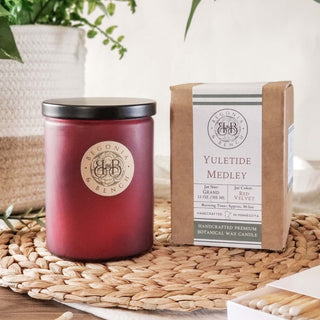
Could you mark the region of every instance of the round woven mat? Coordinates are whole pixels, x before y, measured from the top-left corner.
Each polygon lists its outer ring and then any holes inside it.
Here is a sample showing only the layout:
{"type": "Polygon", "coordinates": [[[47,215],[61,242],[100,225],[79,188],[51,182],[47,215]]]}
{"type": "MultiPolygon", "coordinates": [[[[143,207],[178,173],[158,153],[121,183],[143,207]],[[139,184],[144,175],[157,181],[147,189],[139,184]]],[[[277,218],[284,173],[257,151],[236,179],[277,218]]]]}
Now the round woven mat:
{"type": "Polygon", "coordinates": [[[26,293],[33,298],[50,300],[55,299],[66,302],[81,302],[100,307],[118,307],[130,309],[145,309],[150,310],[163,309],[181,311],[188,311],[205,308],[214,309],[222,309],[226,307],[226,301],[277,279],[320,264],[319,250],[320,246],[320,219],[313,215],[295,215],[292,221],[286,250],[281,253],[258,250],[233,249],[197,246],[170,246],[170,203],[166,201],[157,201],[155,212],[155,243],[151,252],[134,259],[101,263],[79,263],[62,260],[50,254],[45,246],[45,230],[37,225],[30,225],[31,231],[24,227],[15,235],[7,230],[0,235],[0,285],[21,293],[26,293]]]}

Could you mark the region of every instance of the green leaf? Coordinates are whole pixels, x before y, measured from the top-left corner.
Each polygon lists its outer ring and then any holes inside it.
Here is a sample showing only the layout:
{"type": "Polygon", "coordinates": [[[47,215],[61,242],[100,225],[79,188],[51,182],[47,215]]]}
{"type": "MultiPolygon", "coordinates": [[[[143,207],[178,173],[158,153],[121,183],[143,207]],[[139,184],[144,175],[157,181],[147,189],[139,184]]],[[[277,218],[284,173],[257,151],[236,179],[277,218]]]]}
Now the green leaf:
{"type": "Polygon", "coordinates": [[[120,49],[119,50],[119,55],[120,55],[119,59],[121,60],[123,57],[125,53],[126,51],[127,53],[127,49],[123,47],[120,49]]]}
{"type": "Polygon", "coordinates": [[[4,17],[9,15],[10,14],[4,7],[0,5],[0,17],[4,17]]]}
{"type": "Polygon", "coordinates": [[[35,217],[37,218],[41,216],[44,211],[44,208],[41,208],[38,213],[37,213],[35,217]]]}
{"type": "Polygon", "coordinates": [[[102,15],[100,16],[96,19],[94,24],[97,26],[100,26],[101,25],[103,20],[105,16],[106,15],[102,15]]]}
{"type": "Polygon", "coordinates": [[[81,23],[76,24],[72,25],[73,28],[83,27],[85,25],[81,23]]]}
{"type": "Polygon", "coordinates": [[[110,41],[109,39],[105,39],[104,41],[103,39],[103,44],[106,45],[108,45],[110,41]]]}
{"type": "Polygon", "coordinates": [[[29,7],[24,8],[25,6],[22,7],[20,11],[17,15],[20,22],[28,24],[35,23],[40,16],[41,16],[42,10],[42,3],[40,2],[36,2],[31,6],[27,6],[29,7]],[[23,15],[21,11],[25,12],[24,13],[23,15]]]}
{"type": "Polygon", "coordinates": [[[129,3],[128,4],[130,8],[132,13],[135,13],[137,5],[135,1],[136,0],[129,0],[129,3]]]}
{"type": "Polygon", "coordinates": [[[115,3],[111,2],[107,5],[107,10],[111,17],[115,12],[116,7],[115,3]]]}
{"type": "Polygon", "coordinates": [[[97,5],[102,12],[107,16],[109,15],[107,14],[109,14],[107,9],[105,5],[100,1],[98,1],[97,5]]]}
{"type": "Polygon", "coordinates": [[[13,205],[11,205],[6,209],[4,217],[6,218],[10,217],[11,214],[13,210],[13,205]]]}
{"type": "Polygon", "coordinates": [[[115,43],[111,48],[111,50],[115,50],[117,47],[117,45],[115,43]]]}
{"type": "Polygon", "coordinates": [[[124,36],[122,35],[118,37],[117,41],[120,42],[124,39],[124,36]]]}
{"type": "Polygon", "coordinates": [[[10,28],[8,20],[6,17],[0,17],[0,59],[8,59],[15,60],[22,63],[23,62],[15,42],[14,37],[10,28]]]}
{"type": "Polygon", "coordinates": [[[40,219],[36,219],[36,221],[40,226],[45,227],[46,227],[45,223],[40,219]]]}
{"type": "Polygon", "coordinates": [[[93,30],[89,30],[87,33],[88,38],[93,38],[97,35],[97,31],[93,30]]]}
{"type": "Polygon", "coordinates": [[[74,21],[80,21],[82,20],[81,16],[77,13],[76,12],[72,12],[71,14],[70,12],[70,19],[74,21]]]}
{"type": "Polygon", "coordinates": [[[32,208],[28,209],[25,213],[22,214],[22,218],[27,216],[32,212],[32,208]]]}
{"type": "Polygon", "coordinates": [[[76,7],[82,14],[84,7],[84,1],[82,0],[78,1],[77,0],[76,7]]]}
{"type": "Polygon", "coordinates": [[[23,219],[18,219],[19,222],[25,226],[29,228],[27,223],[22,220],[23,219]]]}
{"type": "Polygon", "coordinates": [[[111,26],[106,29],[106,33],[108,34],[112,34],[115,28],[116,30],[117,26],[116,25],[112,25],[114,26],[111,26]]]}
{"type": "Polygon", "coordinates": [[[184,38],[186,39],[187,34],[193,18],[193,16],[199,4],[200,4],[201,0],[192,0],[191,10],[190,11],[188,19],[186,26],[184,38]]]}
{"type": "Polygon", "coordinates": [[[42,7],[40,3],[36,0],[33,4],[32,1],[27,1],[23,0],[25,1],[19,1],[21,4],[21,8],[17,10],[17,19],[19,23],[19,24],[23,25],[24,24],[29,24],[36,23],[34,22],[38,20],[35,18],[40,16],[39,15],[42,11],[42,7]]]}
{"type": "Polygon", "coordinates": [[[88,14],[90,14],[96,9],[97,3],[95,0],[89,0],[88,3],[89,1],[88,6],[88,14]]]}
{"type": "Polygon", "coordinates": [[[318,3],[320,3],[320,0],[313,0],[316,1],[318,3]]]}
{"type": "Polygon", "coordinates": [[[10,229],[15,232],[16,230],[14,226],[12,224],[7,218],[3,217],[3,220],[10,229]]]}

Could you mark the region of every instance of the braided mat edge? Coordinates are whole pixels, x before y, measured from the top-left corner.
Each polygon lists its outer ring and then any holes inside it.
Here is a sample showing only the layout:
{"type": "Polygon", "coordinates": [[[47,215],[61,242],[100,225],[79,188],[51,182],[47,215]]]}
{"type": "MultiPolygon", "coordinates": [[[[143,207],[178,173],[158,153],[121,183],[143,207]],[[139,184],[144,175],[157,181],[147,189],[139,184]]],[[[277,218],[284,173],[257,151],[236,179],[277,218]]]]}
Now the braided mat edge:
{"type": "Polygon", "coordinates": [[[286,251],[280,253],[263,250],[252,250],[195,246],[170,246],[170,201],[156,201],[155,214],[155,241],[152,251],[139,257],[128,260],[115,261],[104,263],[80,263],[63,260],[50,254],[45,246],[45,230],[36,224],[29,225],[31,230],[21,226],[17,234],[7,231],[0,233],[0,285],[21,293],[26,293],[33,298],[47,300],[54,299],[65,302],[81,302],[98,307],[119,307],[129,309],[189,311],[200,309],[226,309],[226,301],[275,280],[320,264],[320,218],[314,215],[295,215],[292,220],[286,251]]]}

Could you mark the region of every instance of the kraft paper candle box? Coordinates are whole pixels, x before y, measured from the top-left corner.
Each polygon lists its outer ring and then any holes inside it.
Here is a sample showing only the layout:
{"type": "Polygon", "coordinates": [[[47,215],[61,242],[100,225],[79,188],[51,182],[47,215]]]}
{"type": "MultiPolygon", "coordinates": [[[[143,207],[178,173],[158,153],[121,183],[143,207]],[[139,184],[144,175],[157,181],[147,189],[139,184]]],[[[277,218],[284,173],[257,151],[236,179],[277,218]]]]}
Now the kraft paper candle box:
{"type": "Polygon", "coordinates": [[[291,82],[249,83],[184,84],[171,87],[171,181],[172,203],[172,241],[176,244],[185,244],[281,250],[285,247],[291,216],[293,169],[293,87],[291,82]]]}
{"type": "Polygon", "coordinates": [[[284,318],[279,311],[284,313],[288,312],[285,318],[288,319],[310,319],[318,318],[313,315],[320,316],[320,293],[317,279],[320,277],[320,266],[315,267],[270,283],[265,287],[254,291],[227,302],[227,306],[228,320],[254,320],[258,319],[265,320],[282,320],[284,318]],[[303,314],[294,316],[291,308],[291,316],[288,310],[288,306],[293,307],[297,306],[301,307],[307,304],[309,305],[308,310],[305,310],[305,314],[309,314],[309,317],[304,317],[303,314]],[[258,307],[254,308],[253,305],[258,305],[259,300],[265,300],[265,302],[258,307]],[[297,295],[302,295],[302,299],[308,299],[303,302],[299,301],[297,295]],[[281,297],[281,302],[273,302],[277,301],[277,297],[281,297]],[[295,295],[295,299],[291,299],[292,296],[295,295]],[[310,298],[313,302],[309,303],[310,298]],[[282,310],[280,308],[284,306],[282,310]]]}

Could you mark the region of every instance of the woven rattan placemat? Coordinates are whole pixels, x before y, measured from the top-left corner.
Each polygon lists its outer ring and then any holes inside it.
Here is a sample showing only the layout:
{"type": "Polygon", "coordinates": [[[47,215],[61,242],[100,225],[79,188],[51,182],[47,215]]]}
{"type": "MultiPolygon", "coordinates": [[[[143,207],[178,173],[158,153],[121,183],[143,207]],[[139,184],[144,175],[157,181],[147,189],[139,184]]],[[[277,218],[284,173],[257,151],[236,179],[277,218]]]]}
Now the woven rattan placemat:
{"type": "Polygon", "coordinates": [[[55,299],[66,302],[81,302],[100,307],[118,307],[133,309],[190,311],[203,308],[222,309],[226,307],[226,301],[234,297],[264,285],[274,280],[320,264],[319,252],[320,244],[320,219],[313,215],[294,215],[292,222],[286,251],[280,253],[261,250],[252,250],[191,246],[170,246],[170,202],[157,200],[155,214],[155,243],[152,251],[142,256],[128,260],[116,261],[105,263],[79,263],[62,260],[50,254],[45,247],[45,230],[37,225],[31,225],[31,231],[24,227],[16,234],[6,231],[0,235],[0,285],[21,293],[28,293],[31,297],[39,299],[55,299]]]}

